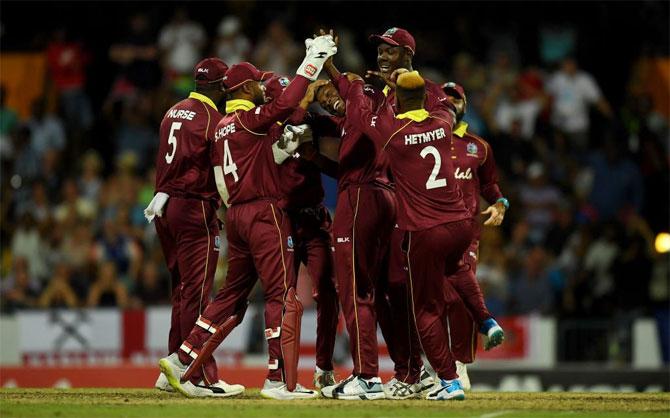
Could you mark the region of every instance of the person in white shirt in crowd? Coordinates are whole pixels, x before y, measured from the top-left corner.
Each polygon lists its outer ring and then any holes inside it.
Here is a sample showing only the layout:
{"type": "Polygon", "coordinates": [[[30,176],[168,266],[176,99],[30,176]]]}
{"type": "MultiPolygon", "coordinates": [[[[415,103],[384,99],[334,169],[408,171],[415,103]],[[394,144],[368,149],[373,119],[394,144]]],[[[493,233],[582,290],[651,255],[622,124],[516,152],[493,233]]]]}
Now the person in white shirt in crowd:
{"type": "Polygon", "coordinates": [[[612,116],[612,110],[592,75],[579,69],[576,60],[572,57],[568,57],[563,60],[559,69],[547,80],[546,89],[553,100],[551,122],[554,127],[565,134],[571,140],[572,144],[583,150],[589,145],[588,140],[590,125],[589,111],[591,106],[595,106],[599,112],[608,118],[612,116]]]}
{"type": "Polygon", "coordinates": [[[200,60],[202,53],[202,49],[207,40],[205,31],[202,25],[190,19],[185,9],[177,9],[174,16],[170,22],[161,29],[158,42],[160,50],[164,55],[163,65],[169,76],[178,76],[192,73],[195,64],[200,60]]]}
{"type": "Polygon", "coordinates": [[[251,50],[251,42],[241,30],[242,26],[239,18],[235,16],[227,16],[222,19],[217,28],[217,37],[214,44],[213,55],[228,63],[236,63],[248,61],[251,50]]]}

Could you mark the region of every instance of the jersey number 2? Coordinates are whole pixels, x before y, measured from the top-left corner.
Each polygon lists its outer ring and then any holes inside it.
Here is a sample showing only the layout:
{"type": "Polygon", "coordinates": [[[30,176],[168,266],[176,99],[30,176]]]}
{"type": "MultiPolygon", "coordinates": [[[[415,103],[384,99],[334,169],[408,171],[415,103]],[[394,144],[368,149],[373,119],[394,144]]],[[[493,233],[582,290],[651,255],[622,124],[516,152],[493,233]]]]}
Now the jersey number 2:
{"type": "Polygon", "coordinates": [[[237,172],[237,167],[232,158],[227,138],[224,142],[224,152],[223,171],[224,175],[233,173],[234,182],[237,182],[239,180],[237,172]]]}
{"type": "Polygon", "coordinates": [[[432,155],[435,160],[435,164],[431,173],[426,183],[426,188],[427,190],[444,187],[448,184],[445,178],[439,179],[436,177],[439,173],[441,166],[441,157],[437,149],[433,146],[426,146],[420,153],[421,157],[425,159],[428,154],[432,155]]]}
{"type": "Polygon", "coordinates": [[[172,147],[170,152],[165,154],[165,159],[168,164],[171,164],[175,155],[177,146],[177,139],[175,135],[176,131],[180,129],[182,125],[182,122],[173,122],[171,126],[168,140],[168,144],[172,147]]]}

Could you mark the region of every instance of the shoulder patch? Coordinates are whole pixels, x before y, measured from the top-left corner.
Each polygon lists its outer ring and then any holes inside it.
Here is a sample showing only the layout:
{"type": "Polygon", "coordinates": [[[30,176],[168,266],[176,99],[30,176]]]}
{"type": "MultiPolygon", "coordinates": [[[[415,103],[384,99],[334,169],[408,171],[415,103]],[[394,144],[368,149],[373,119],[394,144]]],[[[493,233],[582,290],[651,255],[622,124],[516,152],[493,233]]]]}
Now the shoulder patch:
{"type": "Polygon", "coordinates": [[[466,150],[469,155],[476,155],[478,151],[478,149],[477,145],[473,142],[469,142],[466,147],[466,150]]]}

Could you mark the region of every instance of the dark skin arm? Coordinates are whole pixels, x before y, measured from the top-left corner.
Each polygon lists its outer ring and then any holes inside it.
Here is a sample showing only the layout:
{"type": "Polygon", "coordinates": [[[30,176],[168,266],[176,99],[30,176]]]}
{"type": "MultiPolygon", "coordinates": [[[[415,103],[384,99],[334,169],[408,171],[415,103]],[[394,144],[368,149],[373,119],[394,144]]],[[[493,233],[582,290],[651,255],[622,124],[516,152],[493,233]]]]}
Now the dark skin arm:
{"type": "Polygon", "coordinates": [[[312,162],[319,168],[321,172],[335,179],[339,179],[339,164],[336,162],[318,152],[312,143],[303,143],[298,150],[302,158],[312,162]]]}

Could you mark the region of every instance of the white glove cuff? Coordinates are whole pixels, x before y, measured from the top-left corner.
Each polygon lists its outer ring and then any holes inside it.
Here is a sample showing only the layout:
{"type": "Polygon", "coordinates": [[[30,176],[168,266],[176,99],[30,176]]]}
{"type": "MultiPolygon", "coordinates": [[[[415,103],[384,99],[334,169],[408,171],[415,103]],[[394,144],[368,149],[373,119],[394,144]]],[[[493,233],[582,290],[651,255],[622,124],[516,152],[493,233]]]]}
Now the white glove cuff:
{"type": "Polygon", "coordinates": [[[281,165],[286,159],[290,157],[290,154],[280,148],[278,144],[278,140],[272,144],[272,149],[274,160],[276,164],[281,165]]]}

